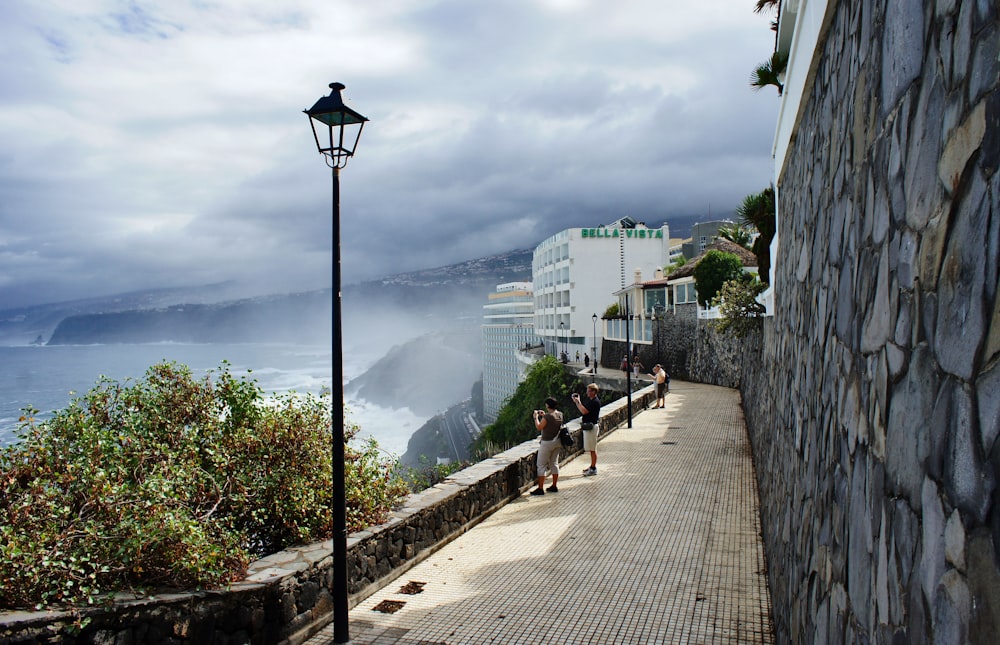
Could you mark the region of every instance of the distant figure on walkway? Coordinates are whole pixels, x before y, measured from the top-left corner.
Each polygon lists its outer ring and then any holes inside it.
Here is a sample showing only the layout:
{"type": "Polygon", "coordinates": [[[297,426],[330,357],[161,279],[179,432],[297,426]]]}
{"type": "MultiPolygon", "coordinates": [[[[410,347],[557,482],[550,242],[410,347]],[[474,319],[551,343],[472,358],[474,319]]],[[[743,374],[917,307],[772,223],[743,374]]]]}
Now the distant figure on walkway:
{"type": "Polygon", "coordinates": [[[584,356],[584,362],[585,368],[589,368],[590,363],[590,359],[589,355],[585,353],[584,356]]]}
{"type": "Polygon", "coordinates": [[[563,417],[562,413],[556,409],[558,403],[552,396],[545,399],[546,410],[535,410],[533,416],[536,429],[542,434],[536,460],[537,488],[531,492],[531,495],[545,495],[544,487],[546,475],[546,468],[552,475],[552,484],[547,490],[553,493],[558,492],[559,465],[558,458],[561,445],[559,439],[559,431],[562,425],[563,417]]]}
{"type": "Polygon", "coordinates": [[[598,424],[601,402],[598,396],[599,388],[596,383],[592,383],[587,386],[586,393],[586,399],[582,400],[579,394],[573,393],[572,398],[578,409],[582,413],[581,424],[584,451],[590,452],[591,466],[583,471],[584,476],[592,476],[597,474],[597,440],[599,433],[599,424],[598,424]]]}
{"type": "Polygon", "coordinates": [[[657,403],[653,408],[661,408],[665,407],[665,398],[667,375],[660,364],[654,366],[652,374],[649,375],[653,377],[655,382],[657,403]]]}
{"type": "Polygon", "coordinates": [[[642,367],[642,364],[637,358],[633,364],[633,373],[637,380],[642,367]]]}
{"type": "Polygon", "coordinates": [[[579,362],[580,360],[580,352],[577,350],[575,354],[575,362],[579,362]]]}
{"type": "Polygon", "coordinates": [[[628,360],[627,356],[623,356],[620,365],[620,369],[627,378],[628,372],[628,360]]]}

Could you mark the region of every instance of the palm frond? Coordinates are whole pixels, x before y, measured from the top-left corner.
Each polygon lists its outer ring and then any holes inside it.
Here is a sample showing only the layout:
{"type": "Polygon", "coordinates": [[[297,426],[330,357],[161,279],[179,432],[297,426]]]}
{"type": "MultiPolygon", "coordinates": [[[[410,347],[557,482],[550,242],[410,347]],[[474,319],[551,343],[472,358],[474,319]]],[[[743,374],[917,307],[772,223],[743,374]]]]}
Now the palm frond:
{"type": "Polygon", "coordinates": [[[758,90],[768,86],[775,86],[778,90],[780,96],[783,91],[783,84],[780,79],[787,67],[787,55],[777,51],[772,54],[771,58],[757,66],[751,74],[750,79],[750,84],[753,89],[758,90]]]}
{"type": "Polygon", "coordinates": [[[780,0],[757,0],[754,11],[756,13],[762,13],[768,11],[777,10],[780,0]]]}

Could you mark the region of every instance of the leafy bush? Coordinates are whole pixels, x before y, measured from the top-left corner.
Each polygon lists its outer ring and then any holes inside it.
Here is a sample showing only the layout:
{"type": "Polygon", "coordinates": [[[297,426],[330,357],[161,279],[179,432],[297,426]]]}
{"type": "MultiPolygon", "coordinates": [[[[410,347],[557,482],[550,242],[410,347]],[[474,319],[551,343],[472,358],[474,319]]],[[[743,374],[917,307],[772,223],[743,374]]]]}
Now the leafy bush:
{"type": "Polygon", "coordinates": [[[734,334],[738,339],[743,337],[760,326],[761,318],[766,312],[765,307],[757,301],[756,297],[766,289],[767,285],[752,277],[747,273],[744,278],[730,281],[725,283],[712,303],[719,306],[722,318],[714,322],[714,327],[720,332],[734,334]]]}
{"type": "MultiPolygon", "coordinates": [[[[67,602],[94,602],[101,593],[134,588],[191,588],[220,585],[242,578],[251,559],[294,544],[331,537],[331,414],[328,394],[266,398],[253,380],[232,377],[225,362],[213,382],[211,374],[197,381],[185,366],[163,362],[150,368],[143,380],[122,384],[106,378],[48,421],[38,423],[29,415],[21,421],[20,442],[0,450],[0,513],[6,520],[0,528],[0,605],[9,607],[67,602]]],[[[373,441],[356,450],[349,443],[359,428],[345,427],[348,521],[350,531],[381,521],[406,491],[402,483],[389,475],[392,464],[381,458],[373,441]]]]}
{"type": "Polygon", "coordinates": [[[711,250],[706,252],[702,259],[695,268],[693,275],[695,279],[699,305],[706,306],[717,295],[725,282],[738,278],[743,272],[743,266],[741,260],[736,255],[716,250],[711,250]]]}

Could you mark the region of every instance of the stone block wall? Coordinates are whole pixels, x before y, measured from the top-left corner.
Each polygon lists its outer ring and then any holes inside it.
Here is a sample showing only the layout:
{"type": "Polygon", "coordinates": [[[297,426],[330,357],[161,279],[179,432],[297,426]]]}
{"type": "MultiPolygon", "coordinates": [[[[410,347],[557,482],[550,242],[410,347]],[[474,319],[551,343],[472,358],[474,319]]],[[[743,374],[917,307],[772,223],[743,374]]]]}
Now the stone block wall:
{"type": "MultiPolygon", "coordinates": [[[[655,364],[662,363],[672,379],[691,380],[699,380],[692,377],[690,371],[690,355],[696,346],[699,327],[703,325],[695,317],[679,316],[667,313],[663,318],[654,322],[653,327],[654,342],[650,344],[635,344],[645,372],[649,372],[655,364]]],[[[603,340],[602,345],[602,366],[615,369],[619,367],[621,358],[626,352],[626,345],[623,341],[603,340]]],[[[690,310],[696,312],[696,306],[691,306],[690,310]]]]}
{"type": "MultiPolygon", "coordinates": [[[[329,623],[332,613],[332,540],[275,553],[252,564],[245,580],[222,589],[141,597],[121,594],[108,606],[46,611],[0,612],[0,645],[23,645],[40,643],[87,644],[119,644],[168,643],[178,645],[227,644],[298,645],[329,623]]],[[[388,583],[534,484],[537,444],[534,439],[456,473],[434,487],[410,496],[385,524],[348,536],[348,570],[351,604],[355,604],[388,583]]],[[[603,406],[601,418],[602,438],[627,421],[627,402],[623,399],[603,406]]],[[[633,396],[633,406],[647,407],[653,398],[650,387],[633,396]]],[[[579,419],[567,424],[579,447],[579,419]]],[[[578,448],[563,453],[564,461],[580,453],[578,448]]]]}
{"type": "Polygon", "coordinates": [[[1000,113],[998,4],[994,1],[863,0],[832,2],[784,172],[778,181],[779,249],[775,261],[775,316],[763,328],[759,353],[747,356],[741,387],[758,476],[775,623],[780,642],[827,643],[995,643],[1000,629],[1000,304],[997,294],[1000,253],[1000,113]]]}

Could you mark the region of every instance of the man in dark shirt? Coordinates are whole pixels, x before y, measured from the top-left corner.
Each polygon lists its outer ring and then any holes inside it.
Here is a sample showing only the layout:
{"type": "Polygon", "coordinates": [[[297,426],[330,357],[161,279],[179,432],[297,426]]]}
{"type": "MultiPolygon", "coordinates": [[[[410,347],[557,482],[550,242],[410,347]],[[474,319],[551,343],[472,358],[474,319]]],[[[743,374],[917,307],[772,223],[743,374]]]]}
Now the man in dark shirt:
{"type": "Polygon", "coordinates": [[[601,402],[598,396],[599,389],[596,383],[592,383],[587,386],[586,399],[581,399],[580,395],[574,393],[572,398],[578,409],[582,413],[581,424],[583,439],[583,450],[590,452],[591,466],[583,471],[584,476],[592,476],[597,474],[597,453],[596,449],[599,430],[598,424],[601,402]]]}

